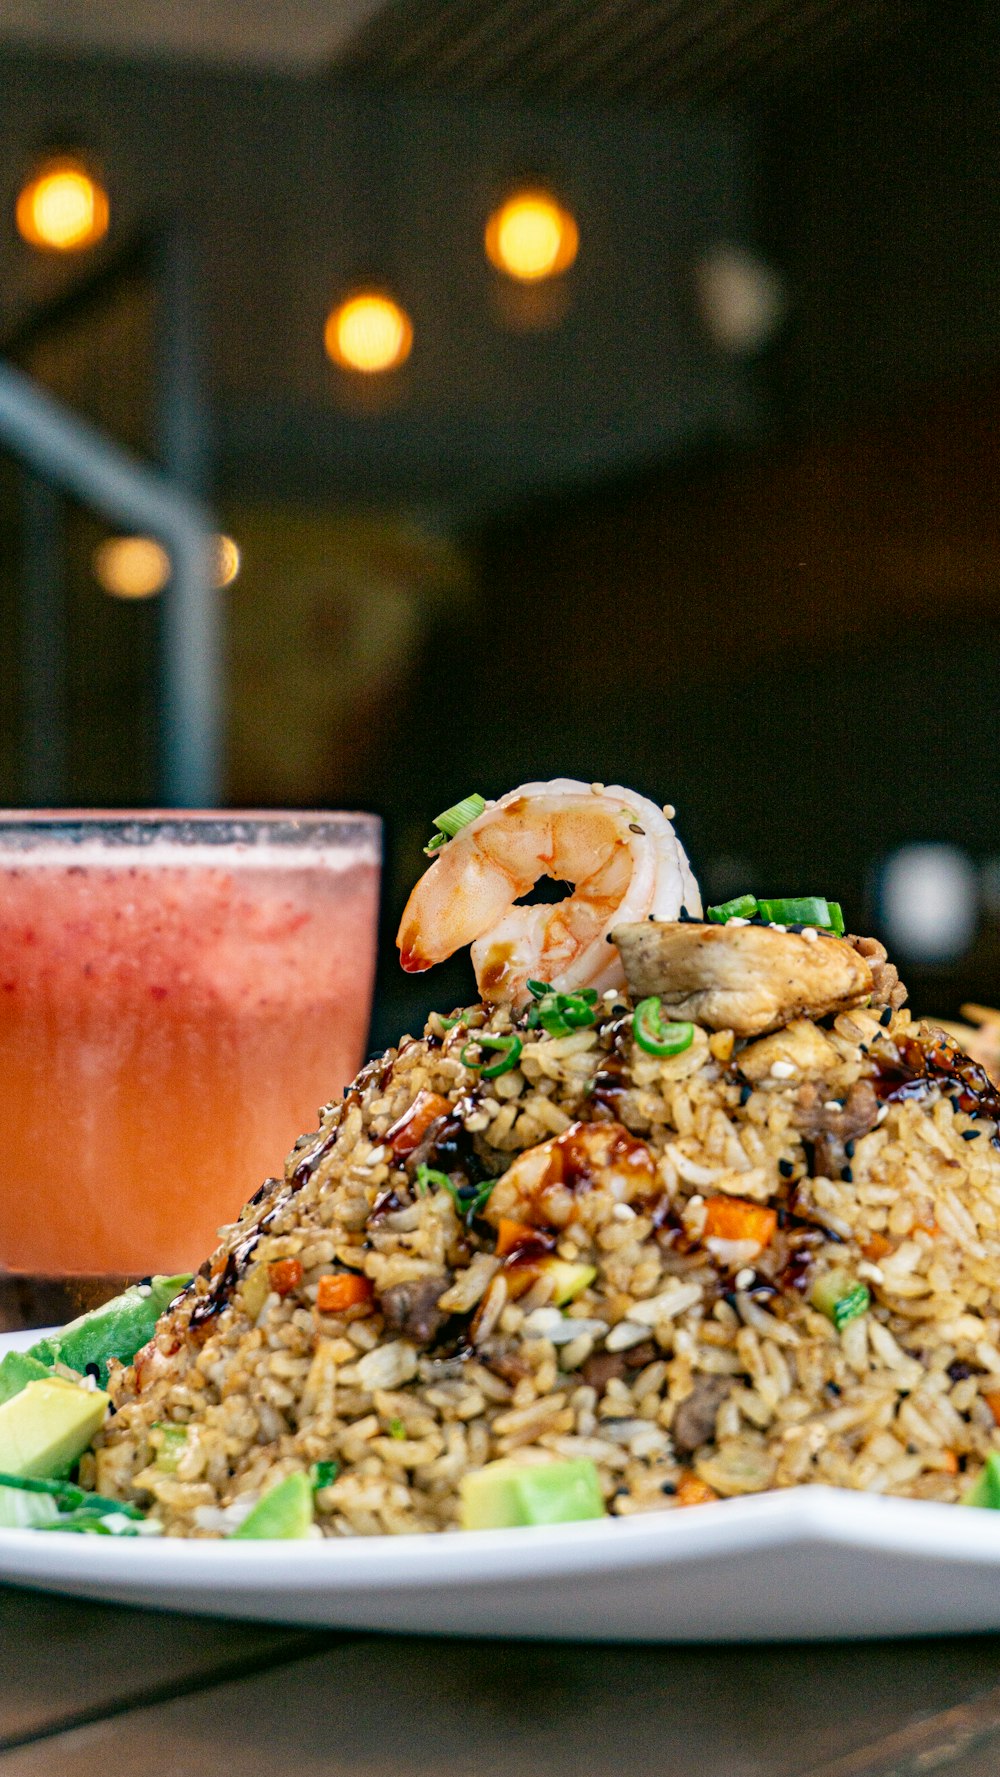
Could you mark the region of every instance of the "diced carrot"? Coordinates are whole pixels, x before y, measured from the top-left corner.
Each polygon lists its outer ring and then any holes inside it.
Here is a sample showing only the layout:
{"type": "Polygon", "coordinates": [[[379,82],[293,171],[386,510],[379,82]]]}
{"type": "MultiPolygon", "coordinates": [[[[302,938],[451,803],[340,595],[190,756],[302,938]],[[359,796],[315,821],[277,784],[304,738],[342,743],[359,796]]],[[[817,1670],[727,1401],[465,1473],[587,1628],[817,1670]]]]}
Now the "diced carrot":
{"type": "Polygon", "coordinates": [[[220,1276],[225,1268],[227,1261],[227,1256],[223,1252],[215,1256],[211,1262],[210,1275],[212,1280],[220,1276]]]}
{"type": "Polygon", "coordinates": [[[767,1246],[773,1238],[777,1225],[777,1215],[773,1209],[735,1198],[720,1196],[708,1199],[705,1205],[704,1238],[713,1237],[731,1241],[754,1241],[762,1248],[767,1246]]]}
{"type": "Polygon", "coordinates": [[[920,1221],[914,1224],[915,1230],[922,1231],[933,1237],[937,1237],[943,1231],[934,1219],[929,1222],[920,1221]]]}
{"type": "Polygon", "coordinates": [[[302,1280],[303,1266],[297,1258],[285,1258],[271,1262],[268,1267],[268,1276],[271,1290],[283,1297],[295,1289],[302,1280]]]}
{"type": "Polygon", "coordinates": [[[893,1251],[893,1243],[883,1235],[876,1233],[862,1247],[863,1254],[871,1262],[877,1262],[893,1251]]]}
{"type": "Polygon", "coordinates": [[[952,1450],[946,1450],[944,1454],[945,1456],[944,1471],[952,1476],[957,1475],[959,1468],[958,1457],[956,1452],[952,1450]]]}
{"type": "Polygon", "coordinates": [[[997,1424],[1000,1425],[1000,1390],[994,1390],[982,1393],[982,1398],[992,1414],[997,1424]]]}
{"type": "Polygon", "coordinates": [[[496,1251],[497,1256],[506,1257],[519,1246],[538,1239],[538,1230],[531,1226],[512,1219],[501,1217],[498,1224],[496,1251]]]}
{"type": "Polygon", "coordinates": [[[350,1272],[325,1275],[318,1280],[316,1305],[319,1312],[333,1314],[339,1313],[369,1300],[373,1293],[373,1283],[366,1277],[350,1272]]]}
{"type": "Polygon", "coordinates": [[[678,1483],[675,1498],[676,1505],[685,1507],[709,1503],[718,1499],[718,1494],[706,1483],[692,1473],[685,1472],[678,1483]]]}
{"type": "Polygon", "coordinates": [[[389,1129],[384,1138],[396,1158],[406,1157],[416,1149],[431,1126],[437,1119],[448,1113],[451,1108],[447,1100],[438,1094],[423,1089],[418,1094],[411,1107],[389,1129]]]}

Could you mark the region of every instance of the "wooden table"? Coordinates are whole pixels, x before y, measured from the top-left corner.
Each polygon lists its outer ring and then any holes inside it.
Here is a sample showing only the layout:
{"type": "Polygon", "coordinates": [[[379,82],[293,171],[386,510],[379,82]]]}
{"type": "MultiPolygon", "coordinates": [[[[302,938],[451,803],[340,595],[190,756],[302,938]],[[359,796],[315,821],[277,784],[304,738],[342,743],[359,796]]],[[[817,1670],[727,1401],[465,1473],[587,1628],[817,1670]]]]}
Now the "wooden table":
{"type": "Polygon", "coordinates": [[[996,1777],[1000,1769],[1000,1639],[982,1637],[909,1643],[685,1649],[479,1642],[303,1632],[125,1610],[0,1589],[0,1777],[318,1777],[941,1777],[996,1777]]]}

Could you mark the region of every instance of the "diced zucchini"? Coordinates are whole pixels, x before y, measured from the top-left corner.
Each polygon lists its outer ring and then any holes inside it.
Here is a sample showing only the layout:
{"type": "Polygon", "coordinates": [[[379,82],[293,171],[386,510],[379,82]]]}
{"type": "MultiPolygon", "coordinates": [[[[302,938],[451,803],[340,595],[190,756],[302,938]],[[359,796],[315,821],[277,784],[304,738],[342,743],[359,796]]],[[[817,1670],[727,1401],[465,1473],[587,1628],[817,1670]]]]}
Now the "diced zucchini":
{"type": "Polygon", "coordinates": [[[810,1300],[813,1306],[828,1317],[838,1331],[868,1311],[871,1303],[870,1292],[865,1284],[857,1280],[844,1270],[835,1269],[824,1274],[814,1283],[810,1292],[810,1300]]]}
{"type": "Polygon", "coordinates": [[[554,1305],[562,1307],[571,1301],[590,1285],[597,1276],[596,1267],[572,1262],[553,1257],[548,1257],[538,1262],[537,1268],[540,1274],[551,1279],[553,1286],[552,1301],[554,1305]]]}
{"type": "Polygon", "coordinates": [[[155,1465],[158,1469],[166,1473],[176,1473],[181,1455],[188,1440],[188,1428],[183,1425],[160,1423],[152,1428],[157,1446],[155,1465]]]}
{"type": "Polygon", "coordinates": [[[313,1487],[308,1474],[297,1472],[284,1479],[262,1496],[233,1535],[237,1539],[300,1539],[306,1537],[313,1523],[313,1487]]]}
{"type": "Polygon", "coordinates": [[[464,1476],[460,1483],[460,1519],[462,1528],[468,1530],[534,1526],[599,1518],[607,1515],[596,1466],[589,1458],[533,1464],[503,1459],[464,1476]]]}
{"type": "Polygon", "coordinates": [[[1000,1510],[1000,1452],[991,1452],[978,1476],[962,1497],[960,1504],[996,1510],[1000,1510]]]}

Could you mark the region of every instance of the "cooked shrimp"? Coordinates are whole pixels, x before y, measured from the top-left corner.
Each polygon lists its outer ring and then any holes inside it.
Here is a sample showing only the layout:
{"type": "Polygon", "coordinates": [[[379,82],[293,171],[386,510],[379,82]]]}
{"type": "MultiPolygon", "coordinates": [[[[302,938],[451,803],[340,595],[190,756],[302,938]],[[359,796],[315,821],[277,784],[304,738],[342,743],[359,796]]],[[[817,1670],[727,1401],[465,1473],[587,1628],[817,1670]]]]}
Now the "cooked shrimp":
{"type": "Polygon", "coordinates": [[[396,939],[405,971],[423,972],[469,943],[481,996],[494,1003],[520,1004],[528,997],[527,979],[542,979],[561,991],[617,988],[624,984],[623,964],[608,938],[613,925],[647,918],[678,919],[682,908],[695,917],[702,913],[699,891],[683,849],[666,814],[653,803],[620,786],[591,786],[567,778],[521,786],[498,800],[450,840],[411,892],[396,939]],[[573,884],[573,893],[556,905],[515,905],[544,876],[573,884]]]}

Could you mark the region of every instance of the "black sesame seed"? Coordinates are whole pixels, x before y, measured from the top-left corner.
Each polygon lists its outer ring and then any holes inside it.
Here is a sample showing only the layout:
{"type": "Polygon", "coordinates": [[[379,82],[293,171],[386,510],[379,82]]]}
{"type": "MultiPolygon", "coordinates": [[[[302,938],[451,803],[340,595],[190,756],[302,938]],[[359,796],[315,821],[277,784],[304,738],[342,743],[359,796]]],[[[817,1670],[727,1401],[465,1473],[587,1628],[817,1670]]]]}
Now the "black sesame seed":
{"type": "Polygon", "coordinates": [[[825,1386],[828,1393],[838,1398],[842,1393],[842,1389],[836,1382],[831,1380],[825,1386]]]}
{"type": "Polygon", "coordinates": [[[856,1143],[854,1139],[852,1138],[845,1143],[845,1154],[849,1160],[853,1158],[855,1151],[856,1143]]]}
{"type": "Polygon", "coordinates": [[[869,1054],[868,1045],[863,1042],[859,1044],[860,1053],[869,1054]]]}
{"type": "Polygon", "coordinates": [[[963,1360],[955,1360],[947,1367],[947,1373],[950,1379],[955,1383],[968,1379],[974,1373],[973,1367],[963,1360]]]}
{"type": "Polygon", "coordinates": [[[748,1084],[744,1084],[741,1088],[739,1102],[741,1106],[745,1106],[752,1095],[753,1090],[752,1086],[748,1084]]]}
{"type": "Polygon", "coordinates": [[[629,823],[629,831],[630,831],[640,836],[645,836],[645,830],[640,827],[637,823],[629,823]]]}
{"type": "Polygon", "coordinates": [[[672,1496],[676,1494],[677,1490],[677,1486],[674,1482],[669,1481],[661,1483],[660,1491],[665,1495],[672,1496]]]}
{"type": "Polygon", "coordinates": [[[978,1138],[982,1132],[977,1129],[963,1131],[960,1138],[968,1142],[978,1138]]]}
{"type": "Polygon", "coordinates": [[[840,1177],[843,1182],[853,1183],[853,1172],[851,1166],[847,1166],[841,1169],[840,1177]]]}
{"type": "Polygon", "coordinates": [[[100,1370],[99,1365],[92,1361],[85,1364],[85,1374],[99,1380],[100,1374],[100,1370]]]}
{"type": "Polygon", "coordinates": [[[684,923],[696,923],[694,917],[683,904],[679,914],[679,922],[684,923]]]}
{"type": "Polygon", "coordinates": [[[890,1024],[892,1016],[892,1009],[890,1005],[886,1005],[881,1014],[879,1021],[882,1026],[886,1027],[890,1024]]]}
{"type": "Polygon", "coordinates": [[[778,1171],[783,1178],[787,1179],[793,1176],[794,1170],[794,1163],[785,1159],[778,1160],[778,1171]]]}

